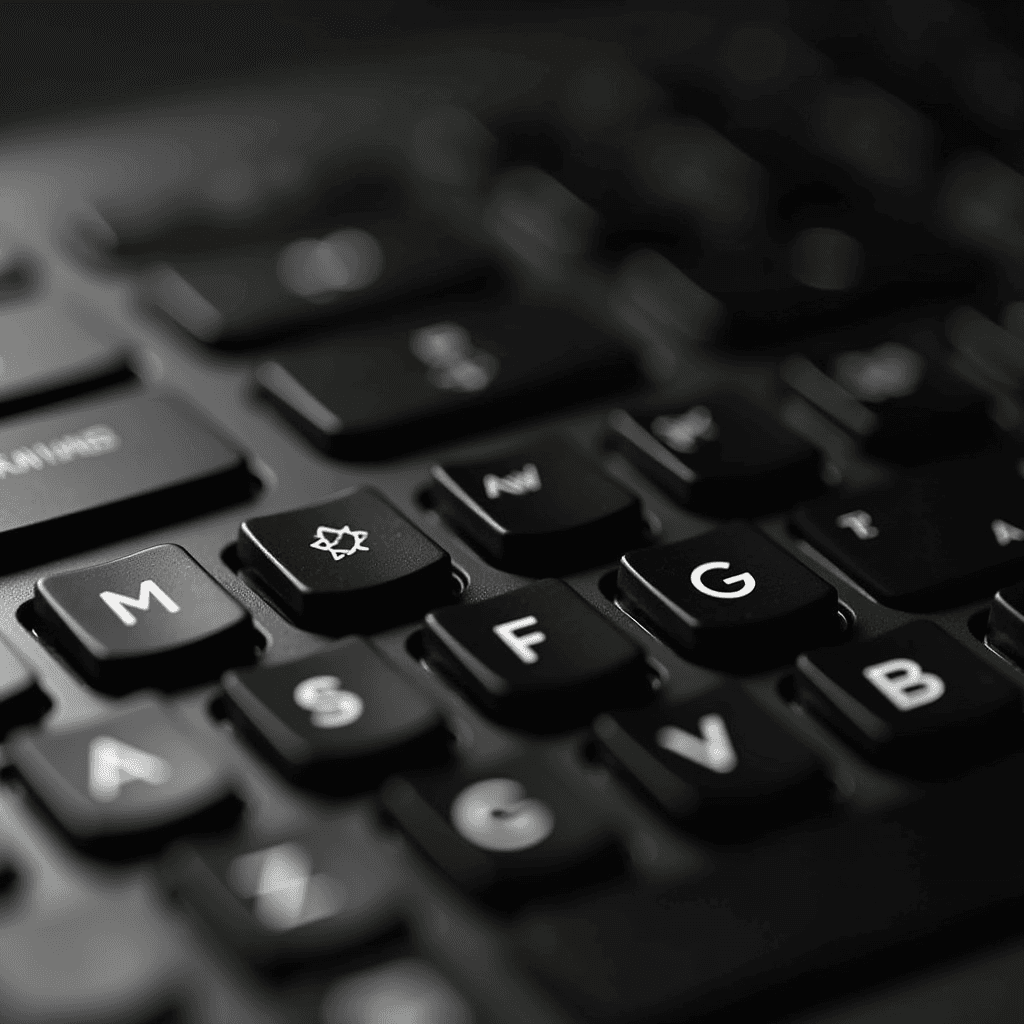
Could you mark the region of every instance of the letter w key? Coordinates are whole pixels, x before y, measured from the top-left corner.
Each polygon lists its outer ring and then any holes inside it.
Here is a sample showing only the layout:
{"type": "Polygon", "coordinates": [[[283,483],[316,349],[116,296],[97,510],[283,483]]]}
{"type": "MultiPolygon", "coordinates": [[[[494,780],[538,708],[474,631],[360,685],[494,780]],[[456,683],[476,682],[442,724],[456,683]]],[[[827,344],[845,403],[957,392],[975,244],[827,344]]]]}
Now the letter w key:
{"type": "Polygon", "coordinates": [[[137,624],[138,618],[126,609],[130,608],[145,612],[149,610],[152,597],[170,614],[180,613],[180,606],[170,597],[152,579],[146,579],[140,586],[138,598],[133,598],[107,590],[100,593],[100,598],[117,616],[125,626],[131,627],[137,624]]]}

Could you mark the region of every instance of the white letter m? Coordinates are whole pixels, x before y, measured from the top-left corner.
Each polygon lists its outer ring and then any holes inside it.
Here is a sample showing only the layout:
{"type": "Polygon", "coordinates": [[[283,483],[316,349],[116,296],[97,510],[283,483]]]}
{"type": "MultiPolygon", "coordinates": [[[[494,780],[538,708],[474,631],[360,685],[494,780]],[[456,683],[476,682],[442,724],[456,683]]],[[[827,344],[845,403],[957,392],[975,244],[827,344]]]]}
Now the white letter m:
{"type": "Polygon", "coordinates": [[[167,612],[174,614],[180,611],[179,605],[171,598],[152,580],[146,580],[141,583],[138,599],[134,599],[111,591],[104,591],[99,595],[102,601],[116,614],[123,624],[130,627],[137,624],[137,617],[126,609],[133,608],[142,611],[149,611],[151,598],[155,598],[167,612]]]}

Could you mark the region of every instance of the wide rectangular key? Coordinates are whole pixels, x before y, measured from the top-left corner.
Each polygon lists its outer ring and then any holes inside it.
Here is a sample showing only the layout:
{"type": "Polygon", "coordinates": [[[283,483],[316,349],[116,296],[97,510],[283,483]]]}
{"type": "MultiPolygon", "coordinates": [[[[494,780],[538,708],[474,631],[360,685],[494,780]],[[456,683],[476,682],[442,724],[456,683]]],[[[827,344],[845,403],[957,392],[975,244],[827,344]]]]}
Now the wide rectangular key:
{"type": "Polygon", "coordinates": [[[511,306],[493,306],[488,309],[367,332],[340,333],[328,342],[290,351],[262,365],[257,372],[258,385],[269,400],[317,446],[343,459],[373,459],[419,448],[440,439],[628,387],[638,380],[637,360],[629,348],[574,317],[556,310],[511,306]]]}
{"type": "Polygon", "coordinates": [[[92,547],[114,537],[134,535],[157,524],[186,517],[248,495],[252,487],[243,455],[220,438],[197,414],[175,400],[136,393],[105,402],[68,406],[61,414],[17,419],[0,432],[0,572],[52,560],[60,553],[92,547]]]}
{"type": "Polygon", "coordinates": [[[913,610],[956,605],[991,592],[1003,584],[1017,580],[1024,571],[1024,481],[1020,456],[1008,453],[918,472],[864,493],[824,498],[796,509],[792,524],[800,534],[883,604],[913,610]]]}
{"type": "Polygon", "coordinates": [[[945,787],[931,800],[877,815],[787,835],[773,842],[717,852],[714,871],[668,887],[645,889],[635,886],[561,908],[541,909],[523,919],[517,931],[522,958],[589,1024],[633,1024],[704,1019],[704,1015],[729,1010],[728,1020],[763,1018],[765,999],[772,998],[772,1019],[792,1001],[835,996],[847,985],[868,983],[879,970],[902,971],[915,955],[912,942],[934,958],[937,935],[945,942],[961,940],[960,922],[982,919],[987,926],[1005,927],[1016,919],[1024,892],[1020,855],[1024,832],[1020,816],[1007,812],[1007,800],[1024,784],[1024,759],[1020,757],[945,787]]]}
{"type": "Polygon", "coordinates": [[[155,269],[149,280],[148,301],[199,340],[215,347],[238,347],[276,338],[388,302],[399,301],[485,277],[488,265],[479,252],[425,222],[407,218],[356,226],[342,226],[319,237],[297,237],[287,241],[267,241],[240,248],[176,259],[155,269]]]}

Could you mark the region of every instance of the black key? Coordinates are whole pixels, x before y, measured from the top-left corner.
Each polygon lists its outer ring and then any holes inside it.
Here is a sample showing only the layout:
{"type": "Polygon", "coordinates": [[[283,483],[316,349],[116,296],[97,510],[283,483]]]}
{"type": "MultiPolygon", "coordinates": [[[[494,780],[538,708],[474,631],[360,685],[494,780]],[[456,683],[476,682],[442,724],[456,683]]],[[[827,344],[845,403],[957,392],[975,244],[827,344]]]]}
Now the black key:
{"type": "Polygon", "coordinates": [[[613,411],[609,418],[609,439],[613,446],[682,505],[721,516],[747,515],[786,506],[821,489],[820,452],[743,397],[723,394],[710,396],[700,401],[649,412],[613,411]]]}
{"type": "Polygon", "coordinates": [[[560,580],[540,581],[485,601],[436,610],[427,616],[424,640],[428,660],[466,688],[493,716],[536,730],[554,729],[610,706],[634,704],[651,695],[644,651],[560,580]]]}
{"type": "Polygon", "coordinates": [[[651,623],[695,660],[739,666],[768,665],[811,643],[828,640],[837,634],[840,625],[836,590],[752,526],[739,521],[686,541],[628,553],[622,559],[618,574],[618,588],[624,605],[641,619],[651,623]]]}
{"type": "Polygon", "coordinates": [[[928,801],[782,836],[771,842],[748,844],[735,857],[716,856],[714,869],[667,886],[635,887],[574,902],[572,906],[539,908],[522,919],[516,930],[522,960],[591,1024],[624,1024],[709,1019],[750,1020],[806,1007],[809,994],[837,993],[853,983],[851,964],[863,965],[857,983],[878,975],[866,969],[868,960],[885,971],[908,962],[935,962],[937,939],[959,946],[961,925],[969,935],[973,920],[1009,928],[1024,894],[1019,848],[1024,835],[1019,815],[1007,813],[1007,794],[1018,793],[1024,777],[1019,762],[960,783],[947,784],[928,801]]]}
{"type": "Polygon", "coordinates": [[[439,440],[630,386],[639,379],[635,354],[622,345],[567,314],[551,310],[506,306],[453,319],[379,330],[375,333],[345,333],[343,345],[336,341],[291,352],[261,366],[257,378],[263,392],[313,443],[336,456],[352,459],[377,458],[425,446],[439,440]]]}
{"type": "Polygon", "coordinates": [[[850,741],[870,757],[902,766],[909,771],[947,767],[956,769],[971,759],[980,760],[1004,749],[1008,737],[1020,744],[1024,734],[1019,721],[1022,691],[999,672],[970,653],[935,623],[920,620],[891,631],[875,640],[802,654],[797,661],[799,690],[805,700],[850,741]]]}
{"type": "Polygon", "coordinates": [[[1019,661],[1024,660],[1024,583],[1017,583],[996,593],[989,616],[987,641],[993,646],[1019,661]]]}
{"type": "Polygon", "coordinates": [[[50,560],[61,554],[91,546],[247,497],[253,489],[243,456],[218,437],[194,412],[171,400],[137,394],[102,403],[75,406],[58,415],[16,420],[0,432],[0,572],[50,560]]]}
{"type": "Polygon", "coordinates": [[[438,709],[408,682],[363,639],[352,637],[312,656],[278,666],[227,673],[223,682],[229,709],[240,724],[286,773],[323,788],[350,789],[370,785],[381,770],[393,771],[412,760],[440,752],[447,737],[438,709]]]}
{"type": "Polygon", "coordinates": [[[356,312],[484,278],[488,267],[479,253],[421,220],[404,219],[337,228],[321,238],[309,237],[259,243],[249,247],[176,260],[156,268],[150,279],[149,301],[200,341],[218,347],[233,347],[274,340],[356,312]]]}
{"type": "Polygon", "coordinates": [[[825,497],[796,509],[792,527],[883,604],[914,610],[960,604],[1019,578],[1024,572],[1024,484],[1015,455],[1006,454],[908,474],[893,482],[850,497],[825,497]]]}
{"type": "Polygon", "coordinates": [[[385,809],[415,843],[464,890],[497,903],[518,905],[535,892],[580,885],[614,870],[622,863],[616,841],[590,802],[540,756],[517,756],[494,765],[488,770],[446,772],[412,779],[394,778],[381,791],[385,809]]]}
{"type": "Polygon", "coordinates": [[[336,634],[371,630],[421,615],[427,608],[451,600],[453,592],[450,557],[371,488],[350,490],[318,505],[248,520],[241,525],[237,551],[244,565],[255,573],[300,625],[336,634]]]}
{"type": "Polygon", "coordinates": [[[0,639],[0,737],[13,727],[37,721],[51,706],[52,702],[39,686],[34,674],[26,668],[5,642],[0,639]]]}
{"type": "Polygon", "coordinates": [[[149,696],[121,704],[111,716],[64,732],[19,730],[8,742],[9,755],[24,781],[74,841],[117,857],[136,851],[140,845],[159,842],[174,832],[221,827],[231,822],[237,807],[224,771],[204,757],[176,724],[161,701],[149,696]]]}
{"type": "Polygon", "coordinates": [[[911,462],[966,451],[983,443],[993,432],[988,414],[989,396],[948,368],[939,348],[944,328],[928,320],[908,323],[885,323],[829,336],[828,341],[818,346],[810,358],[800,355],[791,357],[781,368],[784,381],[861,441],[865,452],[899,462],[911,462]]]}
{"type": "Polygon", "coordinates": [[[0,401],[0,415],[5,415],[124,380],[130,376],[124,347],[101,340],[83,321],[50,301],[17,307],[0,315],[0,401]]]}
{"type": "Polygon", "coordinates": [[[34,609],[62,653],[96,686],[113,691],[156,685],[171,688],[185,686],[215,678],[224,667],[253,660],[255,635],[248,611],[224,590],[190,555],[177,545],[160,545],[119,559],[42,578],[37,582],[34,609]]]}
{"type": "Polygon", "coordinates": [[[486,460],[434,467],[432,492],[436,507],[448,522],[475,542],[495,564],[518,572],[533,572],[544,575],[613,558],[639,541],[643,524],[640,502],[637,497],[609,478],[579,445],[554,435],[486,460]]]}
{"type": "Polygon", "coordinates": [[[813,754],[742,694],[724,689],[670,705],[600,716],[593,725],[600,747],[665,813],[679,820],[701,822],[739,834],[754,824],[775,822],[786,807],[808,802],[825,794],[821,766],[813,754]]]}
{"type": "Polygon", "coordinates": [[[181,844],[169,853],[164,870],[166,881],[202,921],[251,962],[261,967],[303,965],[360,949],[398,933],[403,922],[394,875],[385,858],[370,859],[374,851],[357,849],[347,835],[327,831],[260,847],[240,848],[226,844],[197,846],[181,844]]]}

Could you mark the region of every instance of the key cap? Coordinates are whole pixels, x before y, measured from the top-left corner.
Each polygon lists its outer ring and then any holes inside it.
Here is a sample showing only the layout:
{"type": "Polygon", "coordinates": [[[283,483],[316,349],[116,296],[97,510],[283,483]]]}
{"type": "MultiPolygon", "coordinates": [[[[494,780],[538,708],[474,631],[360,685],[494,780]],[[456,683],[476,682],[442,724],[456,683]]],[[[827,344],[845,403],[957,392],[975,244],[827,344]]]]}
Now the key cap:
{"type": "Polygon", "coordinates": [[[176,545],[159,545],[116,560],[45,577],[37,582],[33,608],[61,652],[97,687],[114,692],[158,684],[171,689],[215,678],[224,666],[253,660],[256,636],[249,612],[223,589],[188,553],[176,545]]]}
{"type": "Polygon", "coordinates": [[[397,934],[404,924],[394,874],[383,857],[371,862],[368,850],[354,849],[346,836],[321,830],[318,834],[289,839],[267,846],[205,845],[180,844],[169,852],[163,871],[167,883],[202,922],[257,967],[274,969],[287,965],[304,965],[360,950],[397,934]]]}
{"type": "Polygon", "coordinates": [[[553,889],[576,888],[621,866],[617,843],[591,804],[541,757],[523,755],[502,761],[485,771],[464,769],[411,778],[396,777],[385,784],[382,794],[385,809],[419,848],[460,887],[474,895],[501,905],[516,906],[535,893],[553,889]]]}
{"type": "Polygon", "coordinates": [[[532,730],[543,731],[587,718],[597,710],[622,704],[636,704],[651,695],[644,651],[560,580],[543,580],[485,601],[439,609],[427,615],[424,638],[427,660],[460,684],[492,715],[532,730]]]}
{"type": "Polygon", "coordinates": [[[618,574],[618,591],[625,607],[642,620],[650,622],[694,660],[736,667],[771,664],[813,641],[831,639],[839,632],[837,591],[749,524],[736,522],[682,542],[628,553],[622,557],[618,574]]]}
{"type": "Polygon", "coordinates": [[[231,715],[285,773],[322,788],[349,789],[370,785],[382,770],[393,771],[406,764],[441,754],[448,737],[439,710],[364,640],[354,636],[312,656],[273,667],[226,673],[223,683],[231,715]]]}
{"type": "Polygon", "coordinates": [[[981,760],[1005,749],[1008,740],[1019,746],[1024,737],[1020,721],[1021,690],[993,668],[970,653],[933,622],[921,620],[892,630],[875,640],[802,654],[797,661],[799,691],[805,700],[851,742],[870,757],[912,771],[940,766],[958,768],[971,760],[981,760]]]}
{"type": "Polygon", "coordinates": [[[60,306],[48,301],[14,307],[0,314],[0,397],[0,415],[7,415],[48,402],[52,402],[127,379],[130,375],[124,346],[100,340],[82,321],[60,306]]]}
{"type": "Polygon", "coordinates": [[[453,599],[450,556],[406,519],[372,488],[350,490],[319,504],[245,521],[239,530],[238,553],[244,565],[256,574],[298,624],[336,634],[374,630],[421,615],[427,608],[453,599]]]}
{"type": "Polygon", "coordinates": [[[861,329],[831,337],[812,358],[794,355],[781,367],[784,381],[861,441],[865,452],[898,462],[911,463],[940,455],[944,457],[978,447],[992,434],[992,424],[988,417],[989,396],[950,370],[931,349],[938,347],[942,326],[925,322],[877,326],[868,331],[861,329]]]}
{"type": "Polygon", "coordinates": [[[423,960],[405,959],[346,976],[329,990],[324,1001],[321,1018],[325,1024],[375,1024],[385,1021],[406,1019],[417,1024],[475,1024],[479,1021],[465,997],[423,960]]]}
{"type": "Polygon", "coordinates": [[[0,432],[0,573],[50,560],[70,551],[96,546],[110,539],[133,534],[249,496],[253,486],[242,455],[219,438],[194,412],[169,399],[134,394],[102,403],[70,406],[59,415],[17,419],[0,432]]]}
{"type": "Polygon", "coordinates": [[[813,754],[743,695],[722,689],[693,699],[636,711],[600,715],[593,728],[601,749],[663,812],[678,820],[711,826],[730,833],[742,833],[752,827],[778,822],[789,808],[820,801],[826,792],[821,766],[813,754]]]}
{"type": "Polygon", "coordinates": [[[354,313],[475,282],[482,287],[489,267],[480,253],[423,221],[405,219],[338,227],[323,236],[261,243],[245,248],[182,258],[159,266],[150,277],[148,301],[198,340],[212,346],[230,348],[272,341],[354,313]]]}
{"type": "Polygon", "coordinates": [[[956,605],[1018,579],[1024,570],[1024,489],[1015,454],[1009,453],[913,472],[896,481],[849,497],[826,497],[797,508],[791,518],[794,529],[881,602],[892,607],[920,610],[956,605]]]}
{"type": "Polygon", "coordinates": [[[812,495],[821,488],[820,455],[811,445],[740,396],[720,394],[692,403],[647,412],[615,410],[609,416],[609,442],[681,505],[718,515],[747,515],[788,505],[799,498],[812,495]]]}
{"type": "Polygon", "coordinates": [[[875,976],[870,961],[887,971],[924,957],[933,963],[936,949],[959,944],[958,933],[973,921],[1006,928],[1024,894],[1019,852],[1023,831],[1019,817],[1006,812],[1006,794],[1017,792],[1022,780],[1019,759],[1012,770],[992,771],[960,784],[945,784],[930,800],[745,846],[741,856],[717,858],[714,870],[672,885],[631,888],[575,901],[571,906],[539,908],[523,917],[515,929],[520,959],[573,1008],[576,1016],[594,1024],[635,1024],[708,1018],[746,1020],[763,1016],[770,1000],[772,1015],[807,1004],[808,993],[835,993],[854,983],[851,964],[858,963],[857,983],[875,976]]]}
{"type": "Polygon", "coordinates": [[[436,441],[631,386],[639,379],[636,358],[627,348],[568,315],[551,310],[506,306],[455,318],[345,335],[345,343],[312,346],[284,354],[258,368],[258,386],[279,411],[317,446],[342,459],[372,459],[424,447],[436,441]]]}
{"type": "Polygon", "coordinates": [[[201,754],[174,721],[160,699],[149,695],[120,703],[109,717],[61,732],[20,730],[7,741],[10,758],[27,785],[74,841],[98,852],[120,858],[157,844],[171,834],[226,826],[231,823],[238,806],[223,770],[201,754]]]}
{"type": "Polygon", "coordinates": [[[52,702],[40,687],[33,673],[29,671],[4,641],[0,640],[0,738],[14,727],[38,721],[52,707],[52,702]]]}
{"type": "Polygon", "coordinates": [[[1024,659],[1024,583],[1020,583],[1004,588],[997,592],[991,606],[988,625],[987,641],[993,646],[1019,661],[1024,659]]]}
{"type": "Polygon", "coordinates": [[[432,495],[437,509],[452,526],[475,542],[495,564],[515,571],[545,574],[611,559],[639,541],[643,524],[640,502],[635,496],[609,478],[579,445],[553,435],[496,457],[467,463],[435,465],[432,470],[432,495]]]}

